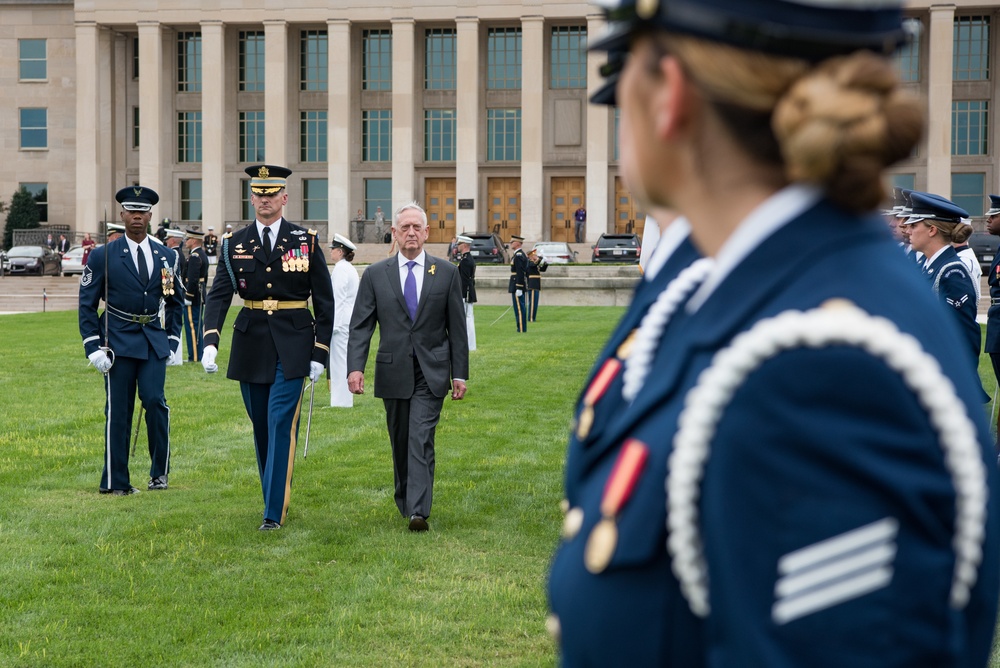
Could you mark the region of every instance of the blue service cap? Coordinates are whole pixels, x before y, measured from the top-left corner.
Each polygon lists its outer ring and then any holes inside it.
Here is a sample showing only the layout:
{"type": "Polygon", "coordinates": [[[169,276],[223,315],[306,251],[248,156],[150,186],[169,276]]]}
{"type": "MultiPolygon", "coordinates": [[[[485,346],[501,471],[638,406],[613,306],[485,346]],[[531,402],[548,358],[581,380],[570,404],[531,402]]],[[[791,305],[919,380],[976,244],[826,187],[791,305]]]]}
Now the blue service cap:
{"type": "Polygon", "coordinates": [[[912,206],[912,212],[904,224],[912,224],[926,220],[936,220],[944,222],[968,224],[972,225],[968,212],[943,196],[921,192],[911,192],[910,199],[912,206]]]}
{"type": "Polygon", "coordinates": [[[907,33],[903,25],[902,0],[592,0],[604,9],[608,25],[606,33],[591,44],[590,48],[598,50],[625,49],[634,35],[649,30],[663,30],[692,35],[746,49],[816,61],[864,49],[886,54],[892,53],[906,41],[907,33]]]}
{"type": "Polygon", "coordinates": [[[990,216],[1000,214],[1000,195],[992,195],[992,194],[988,196],[990,200],[990,207],[985,213],[986,216],[990,216]]]}
{"type": "Polygon", "coordinates": [[[157,193],[149,188],[141,186],[132,186],[123,188],[116,193],[116,201],[120,203],[125,210],[147,212],[158,202],[159,198],[157,193]]]}

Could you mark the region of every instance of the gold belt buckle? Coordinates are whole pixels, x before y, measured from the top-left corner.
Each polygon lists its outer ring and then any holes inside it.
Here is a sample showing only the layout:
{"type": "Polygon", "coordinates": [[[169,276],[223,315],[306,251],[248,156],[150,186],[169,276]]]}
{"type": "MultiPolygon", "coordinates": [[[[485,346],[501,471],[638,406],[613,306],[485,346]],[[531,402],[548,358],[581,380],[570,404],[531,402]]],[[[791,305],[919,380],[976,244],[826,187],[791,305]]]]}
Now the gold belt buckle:
{"type": "Polygon", "coordinates": [[[262,301],[262,309],[269,311],[278,310],[278,300],[271,299],[271,300],[266,299],[262,301]]]}

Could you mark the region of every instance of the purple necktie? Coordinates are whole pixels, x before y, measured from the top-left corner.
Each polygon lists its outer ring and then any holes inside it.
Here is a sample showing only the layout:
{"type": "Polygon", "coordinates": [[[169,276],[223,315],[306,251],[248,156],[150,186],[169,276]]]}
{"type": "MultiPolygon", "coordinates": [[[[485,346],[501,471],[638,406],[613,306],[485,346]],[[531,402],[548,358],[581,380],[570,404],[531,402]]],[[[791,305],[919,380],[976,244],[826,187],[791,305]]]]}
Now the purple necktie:
{"type": "Polygon", "coordinates": [[[416,263],[415,261],[408,261],[406,265],[408,269],[408,273],[404,283],[404,288],[403,292],[405,301],[412,321],[415,321],[418,301],[417,300],[416,280],[413,272],[413,268],[416,263]]]}

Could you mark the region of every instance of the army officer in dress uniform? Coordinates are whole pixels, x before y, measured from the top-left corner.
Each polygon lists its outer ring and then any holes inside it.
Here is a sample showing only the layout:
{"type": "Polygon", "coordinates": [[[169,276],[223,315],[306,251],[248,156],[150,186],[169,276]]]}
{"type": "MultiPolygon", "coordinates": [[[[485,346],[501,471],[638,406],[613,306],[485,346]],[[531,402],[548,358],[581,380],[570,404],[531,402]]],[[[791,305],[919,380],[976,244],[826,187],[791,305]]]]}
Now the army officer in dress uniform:
{"type": "MultiPolygon", "coordinates": [[[[643,319],[622,364],[624,406],[612,412],[586,401],[580,407],[566,469],[567,522],[551,571],[549,593],[565,666],[983,666],[990,655],[1000,580],[996,472],[975,376],[956,328],[873,211],[882,199],[882,170],[909,155],[922,133],[921,103],[901,93],[890,53],[903,41],[901,1],[815,0],[621,0],[608,7],[609,34],[593,48],[626,48],[629,53],[617,87],[622,175],[645,209],[671,208],[690,226],[692,242],[710,263],[702,275],[677,276],[643,319]]],[[[588,387],[596,397],[607,383],[599,372],[588,387]]]]}
{"type": "Polygon", "coordinates": [[[183,289],[175,251],[153,241],[147,233],[152,208],[158,201],[158,193],[146,187],[132,186],[119,190],[115,198],[122,205],[121,217],[125,235],[93,250],[81,278],[79,296],[79,327],[86,353],[92,364],[104,374],[106,396],[105,455],[99,490],[102,494],[127,495],[139,492],[131,483],[128,465],[131,427],[136,391],[144,409],[151,462],[147,487],[151,490],[166,489],[170,463],[169,409],[164,394],[166,361],[180,345],[181,314],[183,289]],[[158,314],[161,305],[165,306],[165,324],[161,324],[158,314]],[[97,310],[102,298],[105,302],[105,312],[99,317],[97,310]]]}
{"type": "Polygon", "coordinates": [[[529,261],[522,247],[524,238],[515,234],[511,236],[510,246],[513,250],[510,263],[511,271],[508,287],[508,291],[511,295],[513,308],[516,324],[516,331],[523,334],[526,330],[528,315],[526,305],[525,291],[527,287],[527,276],[529,261]]]}
{"type": "MultiPolygon", "coordinates": [[[[984,352],[989,354],[994,374],[1000,388],[1000,253],[996,253],[987,276],[990,295],[990,303],[988,311],[984,352]]],[[[1000,236],[1000,195],[989,195],[990,207],[985,213],[987,221],[986,231],[993,236],[1000,236]]],[[[997,416],[997,433],[1000,440],[1000,412],[997,416]]]]}
{"type": "Polygon", "coordinates": [[[458,269],[461,282],[462,295],[466,311],[466,322],[470,352],[476,350],[476,339],[474,313],[474,305],[477,301],[476,284],[475,278],[477,263],[471,252],[472,238],[463,234],[456,237],[458,259],[458,269]]]}
{"type": "Polygon", "coordinates": [[[223,235],[217,273],[206,301],[204,367],[210,373],[215,372],[220,335],[234,292],[245,301],[233,324],[233,337],[227,377],[239,381],[246,410],[253,426],[255,448],[264,501],[262,531],[280,529],[286,517],[289,502],[302,389],[307,376],[315,383],[327,364],[334,317],[334,299],[324,251],[315,231],[295,225],[282,218],[282,210],[287,201],[286,179],[292,171],[280,166],[258,165],[246,169],[250,177],[251,201],[256,211],[256,221],[235,233],[223,235]],[[314,313],[307,308],[311,297],[314,313]]]}

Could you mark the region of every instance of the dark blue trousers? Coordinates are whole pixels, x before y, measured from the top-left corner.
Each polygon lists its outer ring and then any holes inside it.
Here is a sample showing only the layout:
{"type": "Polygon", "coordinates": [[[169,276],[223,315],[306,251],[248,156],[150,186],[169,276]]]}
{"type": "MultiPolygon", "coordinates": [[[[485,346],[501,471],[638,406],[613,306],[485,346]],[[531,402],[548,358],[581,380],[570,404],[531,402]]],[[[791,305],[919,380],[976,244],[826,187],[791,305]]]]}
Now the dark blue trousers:
{"type": "Polygon", "coordinates": [[[105,456],[100,488],[110,490],[116,489],[127,490],[131,486],[128,466],[130,441],[136,390],[144,410],[148,448],[151,460],[150,478],[168,474],[170,455],[169,428],[169,408],[165,400],[164,390],[166,359],[156,359],[150,350],[151,358],[146,360],[126,357],[116,357],[112,368],[105,376],[106,401],[105,456]]]}
{"type": "Polygon", "coordinates": [[[519,298],[515,292],[511,292],[513,308],[517,329],[516,331],[520,333],[526,331],[527,321],[527,316],[526,301],[524,291],[522,291],[522,294],[519,298]]]}
{"type": "Polygon", "coordinates": [[[279,360],[273,385],[241,382],[241,391],[247,412],[252,422],[258,467],[264,502],[264,519],[284,524],[289,503],[304,378],[286,379],[279,360]]]}
{"type": "Polygon", "coordinates": [[[190,362],[200,362],[204,348],[203,330],[201,322],[201,307],[193,305],[186,305],[182,311],[183,317],[183,327],[187,349],[187,360],[190,362]]]}
{"type": "Polygon", "coordinates": [[[536,322],[536,319],[540,294],[540,290],[534,289],[526,290],[527,302],[527,310],[528,320],[532,322],[536,322]]]}

